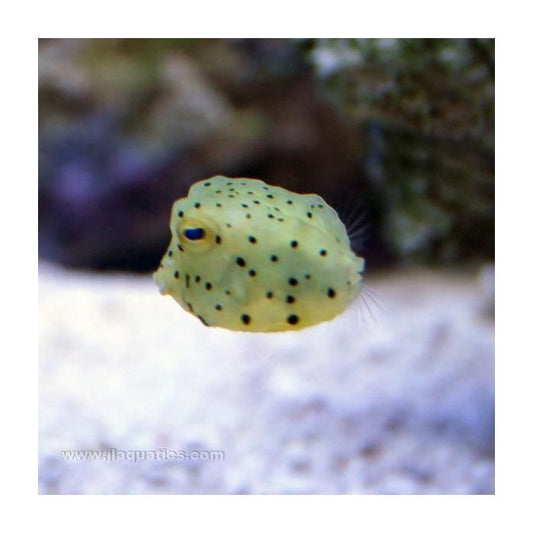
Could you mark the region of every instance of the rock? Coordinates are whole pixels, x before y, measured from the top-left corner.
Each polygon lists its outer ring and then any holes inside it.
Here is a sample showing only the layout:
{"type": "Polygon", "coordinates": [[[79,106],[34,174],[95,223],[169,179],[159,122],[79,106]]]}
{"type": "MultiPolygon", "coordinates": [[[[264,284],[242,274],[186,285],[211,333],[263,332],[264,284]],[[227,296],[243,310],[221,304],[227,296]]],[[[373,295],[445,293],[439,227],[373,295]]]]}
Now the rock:
{"type": "Polygon", "coordinates": [[[364,135],[356,156],[361,159],[379,212],[380,228],[386,241],[400,258],[411,261],[441,263],[462,263],[466,259],[492,258],[494,251],[494,39],[315,39],[304,42],[324,92],[343,116],[347,117],[364,135]]]}

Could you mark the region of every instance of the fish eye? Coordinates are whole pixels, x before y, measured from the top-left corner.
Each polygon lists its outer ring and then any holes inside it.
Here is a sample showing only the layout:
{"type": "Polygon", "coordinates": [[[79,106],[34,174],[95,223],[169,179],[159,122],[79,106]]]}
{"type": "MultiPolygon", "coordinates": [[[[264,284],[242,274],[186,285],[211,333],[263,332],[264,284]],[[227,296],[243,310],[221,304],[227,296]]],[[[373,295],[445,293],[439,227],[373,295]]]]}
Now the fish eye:
{"type": "Polygon", "coordinates": [[[196,227],[194,228],[188,228],[183,231],[183,236],[184,234],[185,238],[191,241],[197,241],[201,240],[205,238],[206,233],[204,229],[200,227],[196,227]]]}

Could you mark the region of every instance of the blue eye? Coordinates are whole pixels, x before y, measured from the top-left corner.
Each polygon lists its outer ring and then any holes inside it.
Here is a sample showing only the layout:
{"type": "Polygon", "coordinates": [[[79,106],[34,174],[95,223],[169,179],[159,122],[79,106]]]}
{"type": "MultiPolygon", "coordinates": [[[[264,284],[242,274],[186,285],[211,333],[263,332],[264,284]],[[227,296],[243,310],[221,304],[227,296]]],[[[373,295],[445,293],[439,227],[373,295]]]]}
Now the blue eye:
{"type": "Polygon", "coordinates": [[[205,232],[203,228],[190,228],[183,231],[184,235],[187,239],[192,241],[199,240],[203,239],[205,236],[205,232]]]}

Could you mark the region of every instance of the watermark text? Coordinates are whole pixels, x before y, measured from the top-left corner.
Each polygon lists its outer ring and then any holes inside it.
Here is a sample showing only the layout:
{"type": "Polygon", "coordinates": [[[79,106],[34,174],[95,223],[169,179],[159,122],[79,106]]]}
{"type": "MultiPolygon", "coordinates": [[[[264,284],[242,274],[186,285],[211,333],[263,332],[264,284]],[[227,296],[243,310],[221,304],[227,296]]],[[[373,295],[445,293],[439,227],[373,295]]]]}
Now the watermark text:
{"type": "Polygon", "coordinates": [[[207,460],[220,461],[225,459],[225,453],[221,450],[176,450],[165,448],[125,450],[114,448],[109,448],[101,450],[63,450],[60,452],[62,459],[69,461],[103,461],[107,462],[120,461],[134,462],[147,461],[176,461],[207,460]]]}

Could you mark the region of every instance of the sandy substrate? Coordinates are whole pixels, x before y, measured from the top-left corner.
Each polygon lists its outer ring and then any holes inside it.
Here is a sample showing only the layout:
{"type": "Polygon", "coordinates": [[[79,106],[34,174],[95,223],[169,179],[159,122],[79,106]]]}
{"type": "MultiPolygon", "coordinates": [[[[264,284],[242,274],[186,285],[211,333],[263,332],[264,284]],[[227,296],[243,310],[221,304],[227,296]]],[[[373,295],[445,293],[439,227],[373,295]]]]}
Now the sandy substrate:
{"type": "Polygon", "coordinates": [[[334,321],[298,332],[276,334],[238,333],[206,327],[168,298],[161,297],[150,277],[72,273],[47,265],[40,266],[39,398],[40,493],[125,494],[234,493],[492,493],[494,489],[494,326],[491,314],[492,280],[490,268],[481,275],[420,272],[388,275],[371,281],[383,311],[371,304],[373,319],[362,305],[334,321]],[[77,451],[93,453],[92,458],[71,455],[77,451]]]}

